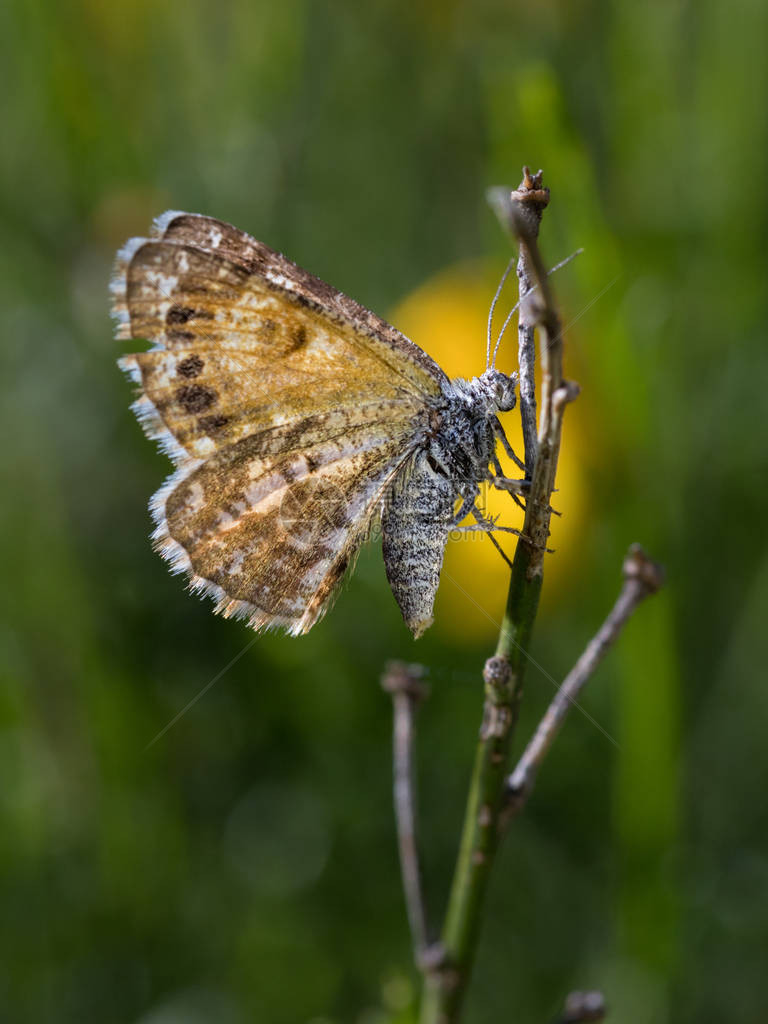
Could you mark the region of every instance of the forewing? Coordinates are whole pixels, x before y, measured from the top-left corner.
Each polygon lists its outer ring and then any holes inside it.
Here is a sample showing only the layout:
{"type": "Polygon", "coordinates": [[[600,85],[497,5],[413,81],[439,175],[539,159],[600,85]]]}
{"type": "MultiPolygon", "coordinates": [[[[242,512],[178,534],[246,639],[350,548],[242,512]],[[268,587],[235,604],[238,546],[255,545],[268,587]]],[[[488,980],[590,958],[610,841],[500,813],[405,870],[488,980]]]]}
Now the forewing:
{"type": "Polygon", "coordinates": [[[214,218],[201,215],[169,211],[155,221],[154,232],[166,242],[186,245],[222,256],[252,276],[262,279],[269,288],[285,293],[301,306],[311,308],[338,326],[349,327],[357,338],[366,337],[369,350],[408,380],[416,392],[437,393],[447,379],[438,365],[422,350],[391,325],[366,308],[239,229],[214,218]]]}
{"type": "Polygon", "coordinates": [[[281,626],[294,634],[305,633],[328,609],[349,565],[377,519],[384,494],[410,456],[406,438],[382,424],[349,425],[333,439],[323,438],[324,424],[311,416],[299,432],[295,426],[274,428],[272,434],[248,437],[218,452],[200,465],[180,469],[152,501],[156,520],[155,545],[175,570],[189,573],[192,588],[215,597],[217,611],[226,616],[246,617],[253,628],[281,626]],[[295,435],[286,442],[288,430],[295,435]]]}
{"type": "Polygon", "coordinates": [[[412,419],[442,388],[446,377],[424,352],[375,315],[232,226],[198,215],[168,214],[157,223],[155,240],[133,240],[119,254],[113,286],[113,309],[120,338],[145,337],[156,344],[150,351],[124,357],[121,364],[143,388],[136,409],[150,435],[161,440],[178,463],[186,457],[201,458],[254,432],[328,410],[386,402],[392,417],[412,419]]]}

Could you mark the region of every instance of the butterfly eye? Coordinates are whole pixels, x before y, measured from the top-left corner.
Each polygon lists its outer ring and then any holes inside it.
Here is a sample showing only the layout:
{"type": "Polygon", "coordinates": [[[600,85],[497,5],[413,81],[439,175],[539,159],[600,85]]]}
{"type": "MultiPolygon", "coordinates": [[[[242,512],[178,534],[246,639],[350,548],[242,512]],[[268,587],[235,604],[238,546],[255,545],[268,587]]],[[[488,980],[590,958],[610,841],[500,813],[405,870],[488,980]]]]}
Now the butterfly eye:
{"type": "Polygon", "coordinates": [[[513,378],[506,378],[497,382],[496,393],[496,404],[500,412],[509,411],[514,408],[516,400],[515,395],[515,383],[513,378]]]}

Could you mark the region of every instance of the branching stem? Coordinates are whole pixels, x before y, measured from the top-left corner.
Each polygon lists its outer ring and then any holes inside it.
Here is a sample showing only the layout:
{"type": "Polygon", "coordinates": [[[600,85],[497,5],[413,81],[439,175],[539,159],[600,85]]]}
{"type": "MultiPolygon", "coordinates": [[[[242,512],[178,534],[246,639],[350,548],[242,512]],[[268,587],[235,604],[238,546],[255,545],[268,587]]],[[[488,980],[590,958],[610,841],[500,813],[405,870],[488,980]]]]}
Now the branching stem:
{"type": "Polygon", "coordinates": [[[618,637],[625,624],[641,602],[660,588],[663,582],[663,572],[657,564],[651,561],[639,545],[632,545],[623,564],[623,585],[615,603],[609,614],[557,691],[507,783],[507,811],[505,819],[521,810],[530,795],[540,766],[558,734],[571,707],[576,703],[587,682],[618,637]]]}
{"type": "MultiPolygon", "coordinates": [[[[526,496],[524,525],[513,558],[505,613],[495,653],[486,663],[484,673],[484,707],[458,855],[441,940],[419,962],[426,976],[419,1024],[458,1024],[473,964],[490,873],[504,824],[525,803],[537,770],[559,730],[567,711],[637,605],[661,585],[661,570],[634,546],[624,562],[624,586],[612,611],[559,690],[512,776],[507,778],[509,755],[522,695],[523,678],[540,595],[561,436],[564,408],[579,395],[578,385],[562,378],[562,329],[537,241],[541,215],[549,200],[549,191],[542,187],[541,172],[532,176],[526,167],[522,184],[511,195],[494,189],[488,197],[519,242],[518,274],[520,298],[520,404],[525,447],[526,496]],[[538,432],[536,428],[534,328],[538,328],[541,387],[538,432]]],[[[600,993],[571,993],[560,1020],[564,1024],[603,1019],[604,1005],[600,993]]],[[[409,830],[407,806],[400,826],[403,861],[403,837],[409,830]]],[[[426,934],[422,909],[421,935],[426,934]]]]}

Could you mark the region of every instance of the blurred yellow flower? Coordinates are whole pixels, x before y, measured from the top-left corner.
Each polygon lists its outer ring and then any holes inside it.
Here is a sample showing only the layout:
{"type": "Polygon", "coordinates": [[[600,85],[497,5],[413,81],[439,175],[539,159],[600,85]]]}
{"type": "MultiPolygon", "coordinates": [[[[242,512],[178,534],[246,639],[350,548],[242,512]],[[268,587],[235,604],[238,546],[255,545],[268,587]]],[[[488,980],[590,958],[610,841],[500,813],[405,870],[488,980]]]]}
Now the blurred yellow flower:
{"type": "MultiPolygon", "coordinates": [[[[392,322],[433,357],[450,377],[473,377],[484,370],[487,312],[497,282],[478,265],[463,264],[441,271],[408,296],[391,314],[392,322]]],[[[510,570],[487,537],[480,533],[470,533],[452,540],[447,548],[433,629],[470,641],[492,635],[501,622],[510,570]]],[[[550,546],[557,551],[545,561],[544,601],[561,591],[568,572],[573,569],[573,559],[585,515],[586,493],[580,468],[579,419],[569,410],[553,505],[563,515],[553,517],[550,546]]],[[[500,525],[522,527],[522,513],[509,496],[487,487],[480,499],[490,517],[499,517],[500,525]]],[[[506,373],[517,367],[517,341],[516,318],[512,319],[502,342],[497,363],[506,373]]],[[[516,410],[503,417],[505,431],[516,452],[522,457],[523,448],[519,416],[516,410]]],[[[517,293],[512,284],[498,305],[493,331],[497,334],[517,293]]],[[[497,537],[510,558],[514,550],[515,536],[501,533],[497,537]]],[[[520,476],[512,460],[502,455],[501,461],[508,476],[520,476]]]]}

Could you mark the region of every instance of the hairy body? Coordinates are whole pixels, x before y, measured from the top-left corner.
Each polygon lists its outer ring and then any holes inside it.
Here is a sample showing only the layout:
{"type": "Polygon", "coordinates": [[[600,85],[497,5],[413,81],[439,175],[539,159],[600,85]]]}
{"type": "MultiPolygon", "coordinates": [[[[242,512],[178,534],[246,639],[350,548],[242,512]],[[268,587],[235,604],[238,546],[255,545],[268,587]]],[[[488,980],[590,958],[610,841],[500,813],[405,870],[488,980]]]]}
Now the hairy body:
{"type": "Polygon", "coordinates": [[[430,625],[446,544],[450,533],[475,505],[481,483],[494,478],[489,468],[495,459],[499,427],[496,412],[511,409],[514,404],[514,380],[493,369],[471,380],[456,379],[445,383],[442,401],[431,406],[431,419],[435,426],[414,453],[408,474],[394,481],[386,498],[383,516],[383,553],[388,580],[406,622],[417,637],[430,625]]]}

